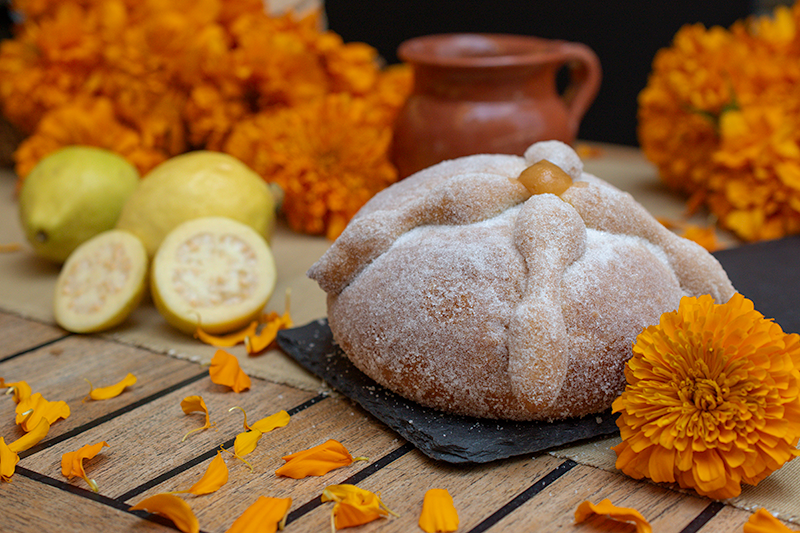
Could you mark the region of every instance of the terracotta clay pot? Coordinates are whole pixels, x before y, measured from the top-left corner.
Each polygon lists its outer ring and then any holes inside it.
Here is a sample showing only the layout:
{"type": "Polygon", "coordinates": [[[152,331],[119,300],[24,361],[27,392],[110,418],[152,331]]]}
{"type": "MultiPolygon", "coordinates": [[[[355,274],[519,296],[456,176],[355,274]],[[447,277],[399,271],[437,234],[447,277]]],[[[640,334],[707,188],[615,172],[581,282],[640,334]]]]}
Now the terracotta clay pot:
{"type": "Polygon", "coordinates": [[[479,153],[504,153],[521,155],[534,142],[553,139],[573,144],[581,120],[597,94],[601,78],[600,62],[592,50],[583,44],[525,36],[498,34],[443,34],[424,36],[406,41],[398,48],[398,57],[414,68],[414,90],[401,110],[395,125],[392,158],[402,178],[443,160],[479,153]],[[565,65],[569,70],[569,83],[562,95],[556,85],[556,74],[565,65]]]}

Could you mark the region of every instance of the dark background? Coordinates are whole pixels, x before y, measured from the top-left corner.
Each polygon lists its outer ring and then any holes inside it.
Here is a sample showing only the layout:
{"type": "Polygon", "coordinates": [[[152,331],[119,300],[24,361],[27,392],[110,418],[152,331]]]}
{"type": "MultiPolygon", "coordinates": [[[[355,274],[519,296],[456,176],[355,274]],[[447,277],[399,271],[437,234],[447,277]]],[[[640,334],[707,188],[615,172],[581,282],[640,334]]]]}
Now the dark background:
{"type": "Polygon", "coordinates": [[[746,17],[754,8],[750,1],[736,0],[658,1],[646,0],[472,0],[325,0],[329,28],[342,36],[344,40],[365,42],[376,48],[388,63],[396,63],[396,47],[406,39],[426,34],[460,32],[512,33],[581,42],[592,48],[599,57],[603,68],[603,81],[597,98],[583,120],[579,134],[580,139],[636,145],[636,121],[637,95],[645,87],[654,55],[658,49],[669,45],[675,33],[683,24],[700,22],[706,25],[730,26],[735,20],[746,17]]]}
{"type": "MultiPolygon", "coordinates": [[[[675,0],[471,0],[324,0],[329,28],[342,36],[344,40],[365,42],[375,47],[388,63],[397,63],[396,50],[400,42],[413,37],[432,33],[475,32],[513,33],[581,42],[591,47],[599,56],[603,69],[603,81],[597,98],[583,120],[579,134],[580,139],[636,145],[636,101],[638,93],[645,87],[654,55],[658,49],[669,45],[675,33],[683,24],[701,22],[707,26],[716,25],[729,26],[736,20],[745,17],[755,9],[755,0],[675,0]]],[[[0,0],[0,38],[11,35],[5,0],[0,0]]]]}

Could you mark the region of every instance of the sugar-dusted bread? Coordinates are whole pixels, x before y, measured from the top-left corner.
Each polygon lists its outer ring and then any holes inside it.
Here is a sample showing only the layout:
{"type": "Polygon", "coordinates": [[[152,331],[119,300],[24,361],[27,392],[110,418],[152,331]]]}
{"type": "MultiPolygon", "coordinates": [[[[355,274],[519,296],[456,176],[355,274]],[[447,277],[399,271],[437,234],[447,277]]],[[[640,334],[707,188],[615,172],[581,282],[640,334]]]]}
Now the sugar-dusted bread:
{"type": "Polygon", "coordinates": [[[380,384],[418,403],[448,412],[483,417],[523,420],[557,419],[604,411],[625,386],[624,364],[631,355],[631,344],[644,327],[658,322],[661,314],[676,309],[682,296],[710,294],[719,302],[727,301],[735,291],[720,264],[701,247],[668,231],[629,195],[582,171],[583,165],[573,150],[560,142],[550,141],[532,145],[522,157],[506,155],[477,155],[444,162],[413,175],[376,195],[358,214],[308,274],[328,293],[328,319],[335,339],[356,366],[380,384]]]}

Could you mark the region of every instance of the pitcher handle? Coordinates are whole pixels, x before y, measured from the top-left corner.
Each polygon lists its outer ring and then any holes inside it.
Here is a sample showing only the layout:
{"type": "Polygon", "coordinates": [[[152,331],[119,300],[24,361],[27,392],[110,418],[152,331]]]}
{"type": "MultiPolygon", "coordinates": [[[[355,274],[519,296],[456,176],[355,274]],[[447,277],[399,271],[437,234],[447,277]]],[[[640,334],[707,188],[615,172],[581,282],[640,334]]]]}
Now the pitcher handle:
{"type": "Polygon", "coordinates": [[[562,96],[567,106],[568,112],[568,122],[570,130],[573,136],[577,135],[581,120],[594,100],[599,90],[602,74],[600,60],[591,48],[581,43],[564,42],[560,49],[562,62],[569,68],[569,82],[562,96]]]}

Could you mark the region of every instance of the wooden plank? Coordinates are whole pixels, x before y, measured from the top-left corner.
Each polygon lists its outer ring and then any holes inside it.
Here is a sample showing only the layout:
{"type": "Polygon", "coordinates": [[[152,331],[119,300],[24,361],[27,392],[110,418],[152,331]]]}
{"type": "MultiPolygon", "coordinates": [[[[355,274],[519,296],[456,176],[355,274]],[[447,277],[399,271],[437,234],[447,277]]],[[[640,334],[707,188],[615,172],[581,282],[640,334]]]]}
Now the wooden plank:
{"type": "MultiPolygon", "coordinates": [[[[90,467],[91,475],[98,482],[102,495],[116,497],[182,464],[232,438],[243,429],[242,414],[237,411],[229,413],[228,408],[238,405],[247,410],[252,421],[282,409],[288,409],[309,399],[315,394],[254,379],[251,391],[237,394],[205,378],[158,399],[21,460],[20,465],[49,476],[60,478],[60,464],[62,454],[79,448],[84,445],[105,441],[111,446],[103,449],[102,459],[93,460],[90,467]],[[214,428],[190,436],[184,443],[180,441],[188,431],[203,426],[203,416],[199,414],[185,415],[180,407],[181,400],[188,395],[202,395],[208,408],[214,428]]],[[[70,483],[85,487],[85,480],[73,479],[70,483]]]]}
{"type": "Polygon", "coordinates": [[[51,486],[29,479],[17,474],[11,483],[4,483],[0,488],[0,513],[3,531],[12,531],[16,533],[40,533],[44,532],[83,533],[90,531],[102,531],[148,533],[175,533],[173,528],[140,518],[133,514],[51,486]]]}
{"type": "MultiPolygon", "coordinates": [[[[749,520],[752,512],[736,508],[729,505],[727,505],[702,527],[698,529],[698,533],[720,533],[741,532],[744,524],[749,520]]],[[[784,521],[783,522],[791,531],[800,530],[799,525],[784,521]]]]}
{"type": "Polygon", "coordinates": [[[4,312],[0,312],[0,339],[4,339],[0,346],[0,361],[4,358],[22,351],[65,336],[66,332],[55,327],[15,316],[4,312]]]}
{"type": "Polygon", "coordinates": [[[674,491],[646,482],[634,480],[623,475],[586,466],[577,465],[524,504],[494,525],[489,531],[532,531],[543,532],[567,530],[576,532],[623,531],[625,527],[618,522],[600,517],[594,517],[579,525],[574,525],[574,512],[580,503],[587,500],[597,503],[606,498],[616,505],[637,509],[659,533],[678,533],[698,515],[707,505],[710,500],[674,491]]]}
{"type": "MultiPolygon", "coordinates": [[[[293,499],[293,509],[319,497],[324,487],[330,484],[340,483],[367,468],[381,457],[404,444],[396,435],[359,408],[343,400],[327,399],[293,416],[289,425],[263,436],[254,452],[245,458],[255,467],[251,472],[246,465],[226,453],[225,460],[229,468],[229,481],[213,495],[200,496],[184,495],[200,521],[202,530],[211,533],[226,531],[237,517],[260,496],[289,497],[293,499]],[[371,461],[358,461],[320,477],[310,477],[299,480],[275,476],[274,471],[284,463],[281,456],[305,449],[323,442],[330,438],[338,440],[355,456],[368,456],[371,461]]],[[[203,475],[211,459],[202,463],[137,496],[130,498],[127,502],[133,504],[155,493],[187,489],[203,475]]],[[[304,531],[303,527],[292,526],[290,530],[304,531]]],[[[231,438],[234,433],[225,433],[224,438],[231,438]]]]}
{"type": "MultiPolygon", "coordinates": [[[[89,336],[73,336],[61,341],[55,346],[44,347],[16,358],[0,363],[0,375],[8,381],[26,380],[34,392],[40,392],[48,401],[63,400],[70,406],[71,414],[69,418],[54,423],[47,438],[51,439],[81,426],[203,372],[199,365],[144,350],[89,336]],[[82,403],[90,388],[84,378],[91,380],[95,386],[110,385],[122,379],[129,371],[138,378],[137,383],[115,398],[103,401],[89,401],[82,403]]],[[[9,441],[21,436],[22,432],[14,423],[15,405],[10,397],[0,397],[0,433],[9,441]]]]}
{"type": "MultiPolygon", "coordinates": [[[[383,502],[400,516],[377,520],[358,528],[359,533],[419,531],[418,522],[425,493],[429,488],[445,488],[451,495],[459,515],[459,531],[469,531],[563,461],[547,455],[536,458],[523,457],[482,465],[454,465],[433,461],[415,450],[356,485],[382,495],[383,502]]],[[[292,528],[301,531],[324,531],[329,527],[332,504],[324,504],[291,524],[292,528]]]]}

